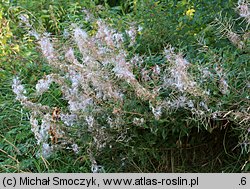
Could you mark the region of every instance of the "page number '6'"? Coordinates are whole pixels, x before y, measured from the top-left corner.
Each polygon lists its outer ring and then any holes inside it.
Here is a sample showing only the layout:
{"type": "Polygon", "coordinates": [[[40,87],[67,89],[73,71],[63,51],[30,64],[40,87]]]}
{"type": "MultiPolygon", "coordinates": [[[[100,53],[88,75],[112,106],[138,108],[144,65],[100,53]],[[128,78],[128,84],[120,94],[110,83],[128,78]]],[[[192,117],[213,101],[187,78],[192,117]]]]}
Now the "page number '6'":
{"type": "Polygon", "coordinates": [[[242,177],[241,180],[241,185],[246,185],[246,177],[242,177]]]}

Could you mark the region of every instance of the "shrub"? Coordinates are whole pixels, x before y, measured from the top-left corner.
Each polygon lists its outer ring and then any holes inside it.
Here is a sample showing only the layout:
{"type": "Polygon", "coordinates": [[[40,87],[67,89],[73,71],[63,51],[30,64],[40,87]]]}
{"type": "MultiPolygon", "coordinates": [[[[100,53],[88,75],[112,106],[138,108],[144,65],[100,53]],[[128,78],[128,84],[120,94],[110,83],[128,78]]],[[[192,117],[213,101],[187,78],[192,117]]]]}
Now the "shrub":
{"type": "MultiPolygon", "coordinates": [[[[92,172],[104,171],[102,167],[98,165],[96,158],[105,150],[111,150],[118,145],[136,145],[134,139],[139,136],[132,131],[139,130],[146,132],[148,139],[153,139],[150,142],[154,145],[158,142],[159,136],[169,142],[169,146],[180,146],[179,138],[189,134],[194,127],[200,129],[199,123],[207,130],[211,131],[215,129],[212,122],[221,121],[223,126],[238,126],[246,132],[249,122],[248,103],[243,101],[234,107],[235,103],[231,93],[235,95],[233,90],[237,88],[245,93],[245,89],[249,88],[247,80],[249,74],[244,74],[237,79],[243,84],[239,86],[234,81],[235,73],[231,78],[229,65],[225,64],[210,64],[216,62],[220,56],[218,52],[208,48],[203,43],[202,54],[209,57],[209,62],[191,64],[189,60],[180,52],[170,45],[166,45],[160,56],[144,56],[131,53],[127,50],[135,45],[138,31],[140,27],[133,23],[128,30],[120,32],[108,25],[104,20],[96,18],[86,10],[87,15],[85,21],[96,26],[96,31],[92,32],[83,29],[76,25],[71,28],[72,32],[66,43],[61,47],[60,40],[52,39],[48,33],[39,34],[30,23],[27,15],[21,15],[22,24],[35,37],[43,55],[52,68],[52,72],[37,81],[34,94],[28,94],[19,77],[14,78],[12,87],[17,99],[23,106],[31,111],[30,119],[31,129],[35,136],[38,145],[41,145],[41,151],[37,154],[47,158],[55,151],[62,148],[70,149],[77,153],[83,149],[87,149],[92,165],[92,172]],[[56,99],[61,102],[54,107],[50,104],[46,104],[39,101],[46,92],[59,91],[62,95],[62,99],[56,99]]],[[[249,154],[249,137],[247,133],[242,144],[245,151],[249,154]]],[[[244,48],[246,41],[242,40],[242,45],[236,47],[244,48]]],[[[229,34],[225,36],[232,40],[229,34]]]]}

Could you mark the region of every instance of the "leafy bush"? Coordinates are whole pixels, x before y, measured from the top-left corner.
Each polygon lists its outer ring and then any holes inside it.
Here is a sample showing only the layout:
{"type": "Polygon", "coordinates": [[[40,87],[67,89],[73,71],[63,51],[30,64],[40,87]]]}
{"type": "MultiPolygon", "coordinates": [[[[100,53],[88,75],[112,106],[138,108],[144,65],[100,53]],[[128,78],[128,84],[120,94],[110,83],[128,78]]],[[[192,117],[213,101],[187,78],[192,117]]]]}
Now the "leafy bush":
{"type": "MultiPolygon", "coordinates": [[[[168,30],[170,35],[179,30],[171,26],[178,26],[188,29],[174,21],[166,20],[162,14],[165,9],[162,2],[145,1],[140,5],[144,11],[143,6],[153,6],[150,13],[143,18],[147,20],[142,24],[143,30],[136,24],[131,24],[129,29],[119,32],[100,19],[96,19],[92,14],[85,9],[85,31],[78,26],[73,26],[64,46],[61,48],[61,40],[52,39],[47,33],[40,34],[34,28],[25,14],[21,15],[23,26],[35,37],[42,52],[52,69],[50,74],[45,75],[37,81],[35,92],[27,92],[18,77],[13,80],[13,90],[21,104],[31,111],[30,122],[36,139],[41,148],[37,155],[47,158],[57,150],[63,148],[70,149],[77,153],[81,153],[81,150],[87,149],[93,172],[105,171],[98,164],[95,158],[101,156],[105,152],[113,151],[121,145],[124,149],[131,148],[128,152],[132,154],[126,156],[123,151],[120,155],[129,158],[136,154],[136,158],[140,156],[140,149],[146,149],[145,145],[149,145],[150,149],[156,147],[178,148],[183,146],[183,137],[190,135],[194,129],[198,129],[212,131],[220,127],[237,127],[241,129],[241,133],[249,132],[248,82],[249,72],[245,71],[248,58],[243,56],[249,40],[237,40],[225,27],[221,27],[222,23],[217,20],[214,25],[221,32],[226,31],[225,35],[238,49],[237,54],[231,54],[232,49],[226,47],[221,50],[210,48],[202,36],[197,36],[200,51],[192,64],[183,54],[169,45],[164,44],[161,40],[174,44],[169,35],[165,35],[168,30]],[[143,46],[145,38],[147,44],[156,51],[165,46],[160,55],[143,56],[129,52],[138,43],[143,46]],[[242,61],[242,67],[235,68],[235,62],[231,61],[242,52],[238,61],[242,61]],[[57,102],[48,102],[45,97],[49,94],[54,94],[57,102]],[[157,24],[161,18],[166,27],[164,32],[161,24],[157,24]],[[157,18],[150,18],[152,14],[157,14],[157,18]],[[163,32],[161,36],[156,32],[163,32]],[[138,37],[138,32],[143,34],[138,37]]],[[[249,133],[242,135],[242,146],[246,153],[249,153],[249,133]]],[[[194,17],[192,7],[186,11],[184,20],[189,21],[194,17]]],[[[186,4],[180,4],[177,10],[183,12],[186,4]]],[[[172,35],[182,41],[181,32],[172,35]]],[[[152,151],[152,156],[156,159],[162,155],[152,151]]],[[[191,32],[189,36],[193,39],[195,33],[191,32]]]]}
{"type": "Polygon", "coordinates": [[[0,68],[0,172],[88,172],[91,165],[93,172],[219,172],[232,172],[249,171],[249,61],[249,5],[247,1],[241,0],[237,3],[232,1],[155,1],[141,0],[111,1],[50,1],[2,1],[1,8],[2,18],[1,47],[0,68]],[[16,103],[11,86],[17,94],[21,104],[16,103]],[[77,31],[86,37],[76,41],[77,31]],[[11,82],[13,75],[18,75],[14,78],[15,83],[11,82]],[[84,49],[79,43],[84,43],[84,49]],[[18,23],[21,17],[22,24],[18,23]]]}
{"type": "MultiPolygon", "coordinates": [[[[194,51],[193,47],[196,42],[196,35],[203,32],[208,30],[209,24],[214,20],[214,16],[223,10],[222,14],[224,17],[226,13],[234,16],[236,15],[231,8],[234,5],[232,1],[226,1],[222,0],[216,1],[205,1],[201,0],[189,1],[185,0],[177,1],[172,0],[168,1],[163,0],[159,1],[144,0],[142,1],[138,1],[136,5],[136,10],[134,10],[135,17],[136,19],[144,29],[141,36],[139,37],[140,45],[139,50],[148,53],[149,50],[154,53],[159,52],[167,43],[173,44],[180,49],[184,47],[194,51]]],[[[215,41],[211,41],[208,45],[212,45],[215,41]]],[[[209,40],[213,40],[213,38],[209,38],[209,40]]]]}

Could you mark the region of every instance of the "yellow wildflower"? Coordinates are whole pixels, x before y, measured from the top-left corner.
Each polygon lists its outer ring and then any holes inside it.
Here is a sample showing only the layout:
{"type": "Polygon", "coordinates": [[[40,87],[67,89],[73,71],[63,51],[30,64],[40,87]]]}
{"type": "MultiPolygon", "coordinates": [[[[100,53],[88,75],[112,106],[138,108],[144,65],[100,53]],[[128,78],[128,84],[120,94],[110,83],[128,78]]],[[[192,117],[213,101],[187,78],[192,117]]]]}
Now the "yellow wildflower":
{"type": "Polygon", "coordinates": [[[20,50],[19,45],[16,44],[12,49],[13,50],[16,52],[19,52],[20,50]]]}
{"type": "Polygon", "coordinates": [[[186,15],[190,17],[194,16],[195,10],[196,9],[190,8],[192,9],[188,9],[186,12],[186,15]]]}

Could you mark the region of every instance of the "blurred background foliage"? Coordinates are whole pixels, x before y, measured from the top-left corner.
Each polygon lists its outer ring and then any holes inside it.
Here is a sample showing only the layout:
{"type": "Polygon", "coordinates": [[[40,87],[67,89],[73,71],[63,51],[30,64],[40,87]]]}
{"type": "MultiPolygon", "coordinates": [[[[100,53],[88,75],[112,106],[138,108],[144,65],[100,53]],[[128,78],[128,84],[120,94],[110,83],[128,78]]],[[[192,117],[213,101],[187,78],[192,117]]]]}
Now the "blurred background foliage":
{"type": "MultiPolygon", "coordinates": [[[[159,1],[151,0],[88,0],[84,1],[76,0],[55,0],[51,1],[41,0],[2,0],[0,4],[0,138],[0,172],[90,172],[90,164],[84,148],[79,155],[65,151],[59,151],[47,160],[36,157],[36,153],[39,149],[30,130],[29,115],[16,101],[11,89],[11,81],[14,75],[19,75],[28,85],[32,86],[46,73],[50,73],[52,68],[48,67],[36,46],[35,39],[26,34],[24,29],[19,25],[18,16],[24,14],[28,15],[32,23],[39,32],[48,32],[52,37],[65,39],[73,23],[88,28],[89,32],[95,32],[95,25],[90,25],[84,21],[83,9],[87,9],[97,17],[104,19],[119,31],[125,31],[133,22],[142,28],[138,36],[136,45],[128,48],[129,52],[151,57],[145,65],[149,67],[163,63],[162,50],[167,44],[171,44],[177,49],[185,53],[184,56],[194,65],[202,64],[212,69],[218,64],[226,71],[231,91],[230,95],[221,95],[216,87],[218,78],[211,79],[209,88],[214,88],[210,102],[211,108],[216,110],[220,102],[220,110],[237,110],[249,106],[249,86],[246,82],[250,77],[249,39],[245,49],[239,49],[232,45],[228,39],[222,37],[212,24],[216,17],[226,17],[234,19],[234,30],[240,34],[249,31],[247,23],[238,18],[234,8],[237,4],[237,0],[163,0],[159,1]],[[244,32],[241,28],[246,28],[244,32]]],[[[108,148],[97,154],[98,163],[104,165],[106,172],[250,172],[250,161],[249,152],[243,148],[249,140],[249,125],[239,125],[233,116],[230,121],[224,119],[218,120],[196,120],[186,111],[179,110],[165,115],[166,119],[159,122],[154,120],[143,127],[134,127],[130,129],[128,134],[133,139],[126,143],[117,143],[113,149],[108,148]]],[[[143,113],[150,110],[145,110],[143,103],[132,98],[127,101],[126,107],[128,112],[132,111],[135,107],[143,113]]],[[[55,98],[60,99],[60,92],[52,89],[50,94],[46,94],[42,99],[45,103],[52,103],[55,98]]],[[[193,69],[194,76],[199,74],[198,70],[193,69]]]]}

